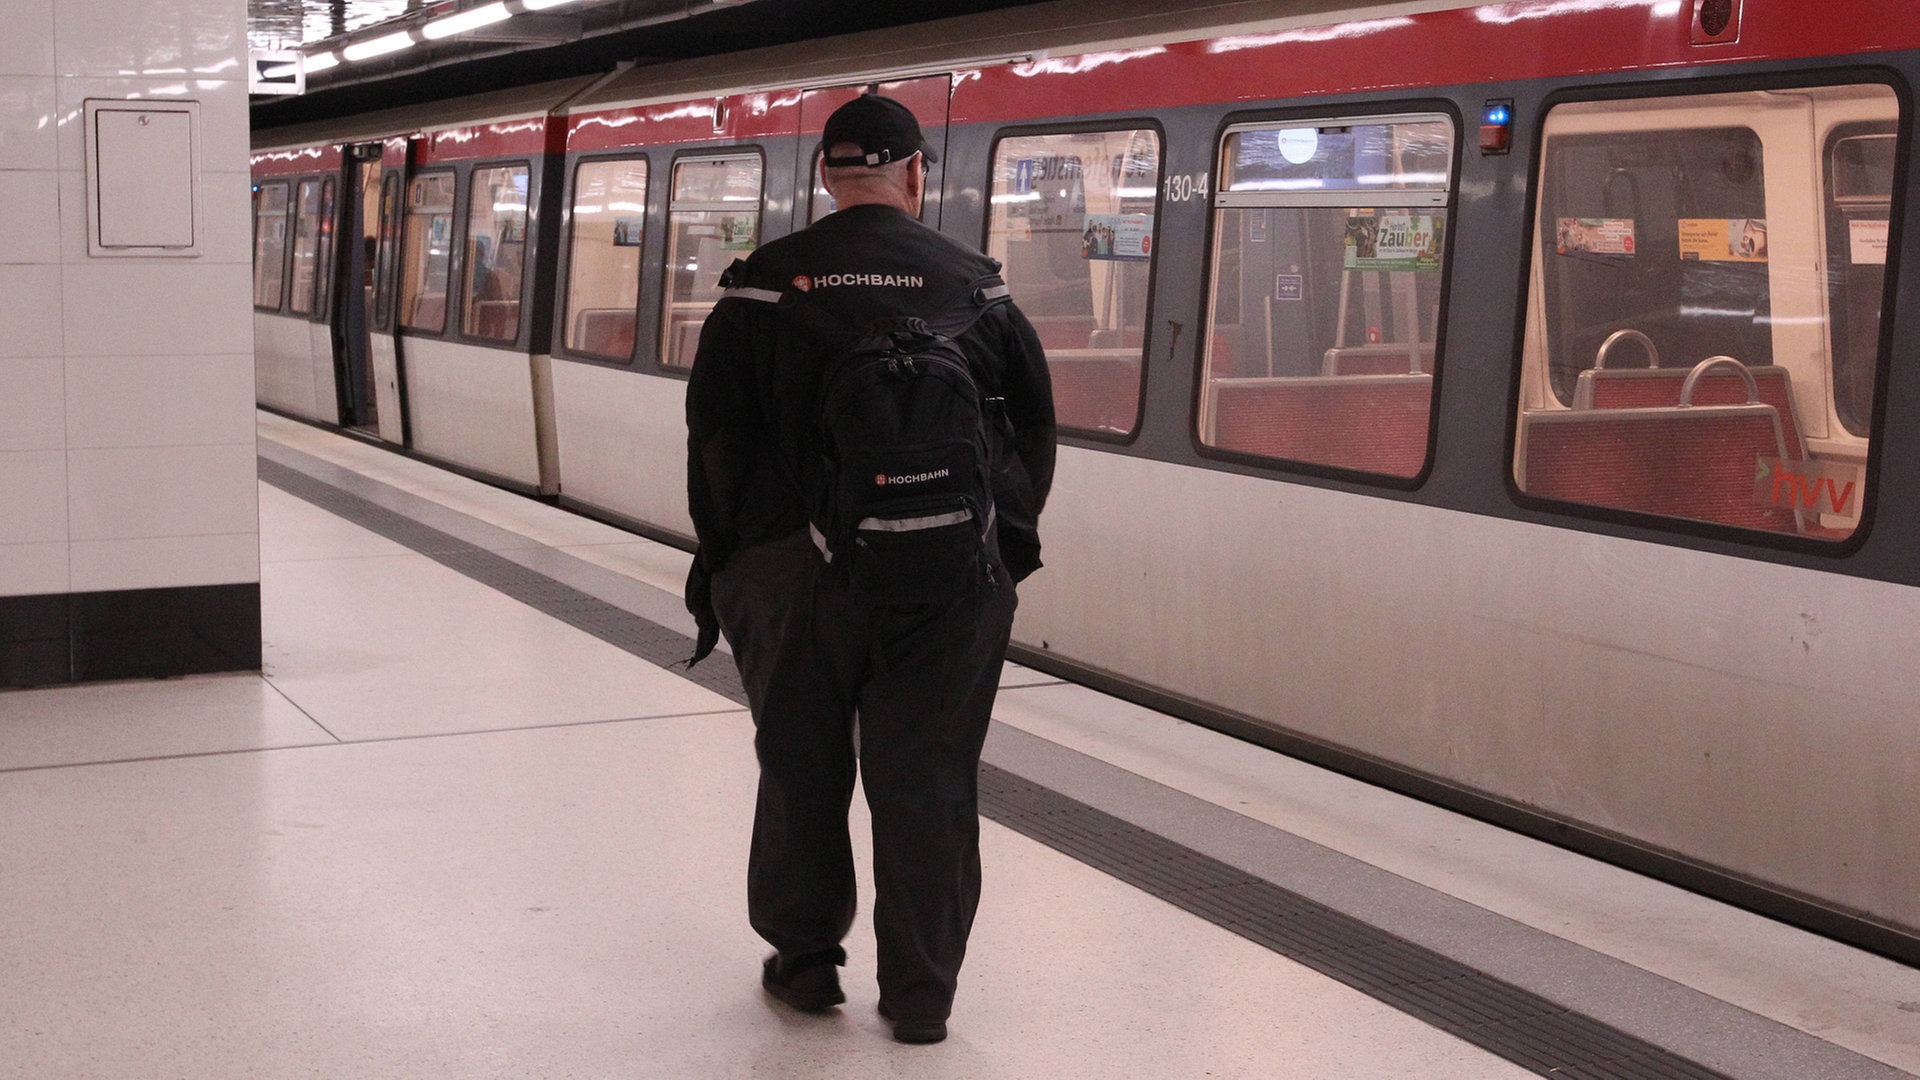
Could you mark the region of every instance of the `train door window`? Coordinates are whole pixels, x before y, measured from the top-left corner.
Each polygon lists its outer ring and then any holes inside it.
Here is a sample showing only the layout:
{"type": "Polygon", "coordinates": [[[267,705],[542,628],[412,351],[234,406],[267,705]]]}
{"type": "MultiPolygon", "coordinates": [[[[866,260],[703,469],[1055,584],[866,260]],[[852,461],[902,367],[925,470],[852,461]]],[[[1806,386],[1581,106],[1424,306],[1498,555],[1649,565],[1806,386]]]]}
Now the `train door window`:
{"type": "Polygon", "coordinates": [[[435,172],[414,177],[408,189],[404,230],[400,304],[400,323],[404,327],[437,333],[445,328],[449,267],[452,252],[455,175],[450,172],[435,172]]]}
{"type": "Polygon", "coordinates": [[[812,159],[812,167],[810,171],[810,191],[807,223],[815,222],[833,212],[837,207],[822,178],[822,164],[824,157],[824,149],[816,149],[812,159]]]}
{"type": "Polygon", "coordinates": [[[312,311],[315,316],[324,317],[329,312],[334,274],[333,269],[335,223],[335,203],[336,181],[328,177],[321,186],[318,240],[314,261],[315,281],[314,285],[315,295],[312,311]]]}
{"type": "Polygon", "coordinates": [[[379,216],[379,232],[374,269],[374,289],[373,306],[370,316],[375,328],[383,331],[391,328],[394,281],[393,264],[397,248],[400,224],[400,177],[390,171],[382,182],[379,216]]]}
{"type": "Polygon", "coordinates": [[[1222,451],[1398,478],[1418,477],[1427,464],[1456,133],[1453,121],[1444,115],[1416,114],[1236,125],[1223,138],[1215,193],[1212,266],[1197,433],[1205,446],[1222,451]]]}
{"type": "Polygon", "coordinates": [[[1829,136],[1825,156],[1825,206],[1830,324],[1829,342],[1834,368],[1834,401],[1837,418],[1850,435],[1865,437],[1869,433],[1879,347],[1894,173],[1897,160],[1895,132],[1891,121],[1842,123],[1829,136]]]}
{"type": "MultiPolygon", "coordinates": [[[[811,224],[837,210],[837,205],[824,183],[821,170],[824,157],[824,148],[817,148],[814,153],[810,172],[807,223],[811,224]]],[[[919,218],[925,222],[929,208],[934,204],[933,193],[930,189],[928,198],[922,203],[919,218]]]]}
{"type": "Polygon", "coordinates": [[[467,286],[461,332],[471,337],[509,342],[519,338],[527,240],[529,168],[526,164],[474,169],[468,191],[469,207],[465,247],[467,286]]]}
{"type": "Polygon", "coordinates": [[[1886,239],[1891,215],[1897,96],[1882,84],[1794,88],[1561,104],[1545,119],[1513,469],[1516,486],[1531,497],[1832,541],[1852,535],[1864,505],[1874,377],[1881,344],[1886,239]]]}
{"type": "Polygon", "coordinates": [[[576,170],[573,191],[564,344],[571,351],[629,362],[635,349],[649,169],[646,158],[582,161],[576,170]]]}
{"type": "Polygon", "coordinates": [[[758,155],[730,155],[721,157],[684,159],[675,163],[668,222],[667,275],[662,326],[662,362],[670,367],[691,368],[701,326],[720,294],[719,277],[735,258],[742,258],[757,246],[762,190],[762,164],[758,155]]]}
{"type": "Polygon", "coordinates": [[[316,284],[320,276],[318,272],[322,215],[321,182],[315,178],[299,182],[295,204],[290,310],[296,314],[313,314],[316,284]]]}
{"type": "Polygon", "coordinates": [[[285,267],[287,243],[287,213],[289,205],[289,187],[283,182],[260,184],[254,191],[254,304],[256,308],[276,311],[281,307],[285,281],[285,267]]]}
{"type": "Polygon", "coordinates": [[[1059,425],[1111,436],[1131,435],[1139,415],[1160,174],[1160,135],[1152,129],[1132,128],[1006,137],[997,142],[993,156],[987,250],[1003,263],[1005,278],[1045,345],[1059,425]]]}

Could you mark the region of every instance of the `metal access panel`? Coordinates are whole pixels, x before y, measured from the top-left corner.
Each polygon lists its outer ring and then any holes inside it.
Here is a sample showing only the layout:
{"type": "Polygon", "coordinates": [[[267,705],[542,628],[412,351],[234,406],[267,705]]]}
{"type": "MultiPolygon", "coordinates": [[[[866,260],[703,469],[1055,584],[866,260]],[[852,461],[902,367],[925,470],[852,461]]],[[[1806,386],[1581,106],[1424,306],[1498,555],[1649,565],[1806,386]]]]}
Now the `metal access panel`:
{"type": "Polygon", "coordinates": [[[89,255],[96,256],[182,257],[199,255],[199,103],[194,101],[139,102],[90,100],[86,102],[86,157],[89,192],[89,255]]]}

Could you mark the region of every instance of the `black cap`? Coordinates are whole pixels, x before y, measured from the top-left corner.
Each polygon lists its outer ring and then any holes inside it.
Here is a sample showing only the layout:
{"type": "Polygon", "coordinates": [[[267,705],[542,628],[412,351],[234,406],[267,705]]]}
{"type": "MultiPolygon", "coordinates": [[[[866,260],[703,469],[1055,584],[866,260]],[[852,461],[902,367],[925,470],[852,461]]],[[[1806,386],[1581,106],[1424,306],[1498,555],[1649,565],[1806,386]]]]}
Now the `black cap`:
{"type": "Polygon", "coordinates": [[[867,93],[837,109],[827,120],[823,132],[823,145],[829,152],[838,144],[849,143],[860,147],[863,156],[825,157],[825,164],[830,167],[868,166],[874,167],[905,159],[916,153],[923,154],[927,162],[937,162],[938,158],[923,136],[913,113],[896,100],[867,93]]]}

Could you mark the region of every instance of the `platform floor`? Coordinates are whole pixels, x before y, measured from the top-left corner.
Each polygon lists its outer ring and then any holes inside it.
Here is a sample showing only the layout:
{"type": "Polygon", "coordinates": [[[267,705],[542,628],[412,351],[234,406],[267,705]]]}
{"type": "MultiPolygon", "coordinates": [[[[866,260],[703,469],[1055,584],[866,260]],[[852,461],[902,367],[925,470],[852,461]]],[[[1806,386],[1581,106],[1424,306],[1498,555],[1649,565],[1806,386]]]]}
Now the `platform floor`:
{"type": "MultiPolygon", "coordinates": [[[[691,630],[677,597],[685,554],[340,436],[263,414],[261,507],[264,673],[0,693],[0,1077],[1129,1077],[1494,1078],[1546,1074],[1554,1046],[1501,1054],[1423,1019],[1421,1006],[1322,972],[997,822],[984,824],[985,894],[947,1043],[926,1048],[895,1045],[874,1010],[871,928],[862,920],[849,938],[848,1005],[817,1018],[774,1005],[756,985],[763,948],[744,920],[744,858],[755,783],[749,719],[735,698],[637,654],[691,630]],[[639,647],[503,593],[486,566],[587,598],[665,635],[639,647]],[[390,516],[372,529],[315,504],[326,490],[390,516]],[[460,556],[405,540],[458,537],[460,556]]],[[[1920,1071],[1920,972],[1010,664],[986,758],[994,769],[1287,895],[1305,897],[1476,974],[1453,985],[1518,988],[1664,1055],[1639,1064],[1591,1062],[1553,1076],[1897,1077],[1920,1071]]]]}

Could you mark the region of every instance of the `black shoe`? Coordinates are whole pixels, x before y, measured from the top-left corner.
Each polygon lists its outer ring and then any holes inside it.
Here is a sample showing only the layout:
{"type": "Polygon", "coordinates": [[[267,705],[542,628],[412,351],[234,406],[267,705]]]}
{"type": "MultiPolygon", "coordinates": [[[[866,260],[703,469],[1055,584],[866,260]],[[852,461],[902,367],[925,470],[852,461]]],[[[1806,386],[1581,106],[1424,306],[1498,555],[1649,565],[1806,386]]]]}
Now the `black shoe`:
{"type": "Polygon", "coordinates": [[[787,964],[777,953],[768,957],[764,963],[762,983],[766,991],[780,1001],[801,1012],[816,1013],[825,1011],[845,1002],[846,998],[840,987],[835,962],[830,959],[818,959],[787,964]]]}
{"type": "Polygon", "coordinates": [[[893,1038],[898,1042],[909,1044],[929,1044],[941,1042],[948,1036],[945,1020],[896,1020],[883,1001],[879,1006],[879,1014],[893,1025],[893,1038]]]}

